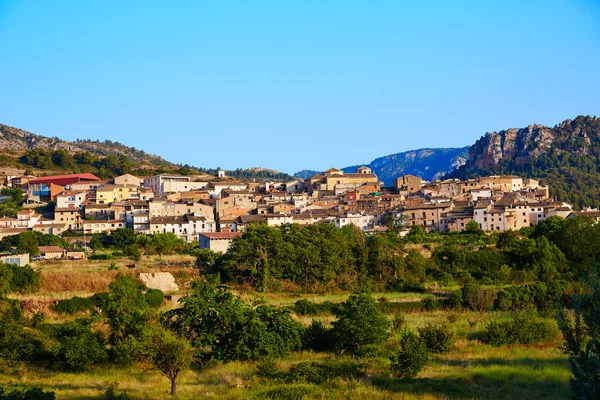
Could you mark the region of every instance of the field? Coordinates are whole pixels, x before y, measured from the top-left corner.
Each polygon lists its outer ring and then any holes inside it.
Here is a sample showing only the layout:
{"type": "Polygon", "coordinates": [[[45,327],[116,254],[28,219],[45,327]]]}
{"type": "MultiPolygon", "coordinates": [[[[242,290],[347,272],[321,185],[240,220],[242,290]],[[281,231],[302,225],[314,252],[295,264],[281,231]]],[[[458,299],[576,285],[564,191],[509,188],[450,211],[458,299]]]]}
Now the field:
{"type": "MultiPolygon", "coordinates": [[[[451,352],[441,355],[432,355],[426,367],[415,379],[403,380],[392,378],[389,373],[390,362],[386,357],[358,360],[324,353],[296,352],[277,363],[277,378],[266,379],[257,376],[257,364],[252,362],[236,362],[212,366],[203,371],[188,371],[178,379],[178,399],[208,398],[231,399],[256,399],[269,398],[292,399],[349,399],[361,397],[372,399],[522,399],[526,398],[547,399],[570,398],[568,362],[559,347],[559,340],[541,345],[495,347],[484,344],[479,340],[485,328],[485,320],[511,317],[509,313],[491,312],[487,313],[435,311],[405,314],[406,326],[413,330],[429,323],[449,323],[458,340],[451,352]],[[336,378],[321,385],[289,381],[284,375],[294,363],[315,360],[330,360],[360,363],[363,376],[336,378]]],[[[108,368],[97,368],[84,373],[57,373],[20,367],[2,366],[0,385],[14,385],[18,387],[39,386],[56,392],[58,399],[88,399],[107,398],[104,394],[110,386],[115,388],[116,393],[124,392],[134,399],[169,399],[169,382],[157,372],[135,367],[126,369],[108,368]]],[[[270,294],[263,297],[270,304],[288,305],[298,299],[287,294],[270,294]]],[[[346,294],[310,295],[302,296],[314,301],[344,301],[346,294]]],[[[388,301],[402,301],[418,299],[420,294],[387,294],[388,301]]],[[[391,353],[398,349],[400,334],[395,332],[384,346],[391,353]]],[[[296,316],[302,322],[308,324],[312,318],[296,316]]],[[[327,323],[333,318],[325,315],[317,317],[327,323]]],[[[244,292],[243,297],[250,299],[252,295],[244,292]]]]}

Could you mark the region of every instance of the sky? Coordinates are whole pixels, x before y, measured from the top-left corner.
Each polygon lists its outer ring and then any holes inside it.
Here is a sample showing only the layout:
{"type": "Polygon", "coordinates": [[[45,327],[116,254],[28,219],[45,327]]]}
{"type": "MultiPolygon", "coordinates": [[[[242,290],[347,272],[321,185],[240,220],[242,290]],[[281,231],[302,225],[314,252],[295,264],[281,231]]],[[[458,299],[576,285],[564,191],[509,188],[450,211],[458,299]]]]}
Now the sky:
{"type": "Polygon", "coordinates": [[[181,164],[229,169],[263,166],[290,173],[305,169],[324,169],[371,162],[376,157],[424,147],[458,147],[473,144],[483,133],[538,123],[553,126],[569,117],[600,114],[600,0],[406,1],[400,0],[198,1],[26,1],[0,0],[0,122],[49,137],[117,141],[181,164]]]}

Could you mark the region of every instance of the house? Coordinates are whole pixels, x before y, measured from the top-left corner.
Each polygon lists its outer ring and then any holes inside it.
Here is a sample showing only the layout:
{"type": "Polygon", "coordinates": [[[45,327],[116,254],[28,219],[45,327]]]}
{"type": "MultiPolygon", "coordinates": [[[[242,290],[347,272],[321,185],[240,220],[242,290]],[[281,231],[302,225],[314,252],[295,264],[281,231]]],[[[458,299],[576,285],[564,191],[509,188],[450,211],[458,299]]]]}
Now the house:
{"type": "Polygon", "coordinates": [[[0,218],[0,229],[3,228],[17,228],[18,226],[18,219],[13,217],[4,217],[0,218]]]}
{"type": "Polygon", "coordinates": [[[43,259],[60,259],[65,257],[66,253],[66,251],[62,248],[58,246],[39,246],[39,251],[43,259]]]}
{"type": "Polygon", "coordinates": [[[28,229],[26,228],[0,228],[0,240],[4,238],[4,237],[16,235],[20,234],[20,233],[28,231],[28,229]]]}
{"type": "Polygon", "coordinates": [[[241,235],[241,232],[214,232],[210,233],[199,233],[198,240],[200,249],[209,249],[216,252],[220,252],[225,253],[229,248],[233,239],[241,235]]]}
{"type": "Polygon", "coordinates": [[[76,207],[78,208],[82,207],[83,202],[86,200],[86,193],[88,192],[83,191],[79,191],[67,190],[69,191],[64,191],[55,196],[56,206],[58,208],[72,208],[76,207]]]}
{"type": "Polygon", "coordinates": [[[0,263],[9,264],[18,266],[22,267],[28,265],[30,262],[30,256],[27,252],[23,254],[0,254],[0,263]]]}
{"type": "Polygon", "coordinates": [[[79,208],[75,207],[70,207],[66,208],[55,208],[54,213],[54,222],[58,224],[63,224],[67,225],[67,229],[76,230],[80,229],[81,223],[81,212],[79,208]]]}
{"type": "Polygon", "coordinates": [[[131,216],[133,230],[138,233],[143,233],[147,234],[150,233],[150,213],[141,211],[143,212],[132,213],[131,216]]]}
{"type": "Polygon", "coordinates": [[[20,176],[12,177],[8,179],[8,183],[13,189],[18,188],[22,188],[26,187],[29,181],[36,178],[34,177],[36,176],[25,175],[24,176],[20,176]]]}
{"type": "Polygon", "coordinates": [[[54,222],[50,224],[37,224],[32,227],[32,231],[41,233],[45,234],[60,235],[65,232],[69,227],[65,224],[59,224],[54,222]]]}
{"type": "Polygon", "coordinates": [[[25,209],[18,212],[17,217],[17,228],[31,228],[36,225],[40,217],[34,209],[25,209]]]}
{"type": "Polygon", "coordinates": [[[192,190],[191,178],[188,176],[169,174],[160,174],[144,179],[144,188],[152,190],[153,193],[158,196],[164,196],[168,193],[186,192],[192,190]]]}
{"type": "Polygon", "coordinates": [[[107,232],[113,231],[122,228],[126,228],[126,221],[123,219],[106,219],[104,220],[84,220],[82,223],[83,230],[88,234],[107,232]]]}
{"type": "Polygon", "coordinates": [[[114,184],[117,185],[127,185],[134,186],[139,188],[143,185],[143,181],[142,179],[130,174],[125,174],[114,178],[114,184]]]}
{"type": "Polygon", "coordinates": [[[67,258],[71,260],[84,259],[85,257],[86,256],[84,251],[78,250],[67,250],[66,255],[67,258]]]}
{"type": "Polygon", "coordinates": [[[405,174],[394,180],[393,184],[396,189],[401,192],[415,193],[421,190],[422,183],[422,179],[417,176],[409,174],[405,174]]]}
{"type": "Polygon", "coordinates": [[[362,230],[367,230],[372,227],[371,221],[373,220],[373,217],[369,215],[361,213],[353,213],[349,212],[339,216],[334,219],[334,222],[337,227],[340,228],[347,225],[353,225],[362,230]]]}
{"type": "Polygon", "coordinates": [[[81,173],[79,174],[58,175],[41,177],[29,180],[28,185],[28,196],[41,200],[51,200],[56,195],[63,191],[68,187],[73,190],[81,190],[80,188],[74,189],[74,185],[81,184],[86,188],[93,186],[98,187],[101,183],[101,179],[90,173],[81,173]]]}

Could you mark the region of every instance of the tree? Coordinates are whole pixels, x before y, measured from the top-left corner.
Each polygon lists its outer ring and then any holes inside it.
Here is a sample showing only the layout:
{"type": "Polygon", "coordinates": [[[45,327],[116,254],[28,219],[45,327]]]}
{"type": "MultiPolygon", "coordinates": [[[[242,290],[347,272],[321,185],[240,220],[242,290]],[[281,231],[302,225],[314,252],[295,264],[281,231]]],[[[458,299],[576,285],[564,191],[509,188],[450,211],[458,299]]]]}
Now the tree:
{"type": "Polygon", "coordinates": [[[127,246],[135,243],[135,234],[133,230],[124,228],[120,228],[112,232],[110,236],[112,239],[114,246],[122,250],[127,246]]]}
{"type": "Polygon", "coordinates": [[[570,381],[574,399],[586,400],[600,398],[600,285],[597,272],[594,272],[577,287],[572,297],[573,305],[572,309],[562,308],[557,315],[557,320],[565,341],[563,349],[569,357],[569,365],[573,376],[570,381]]]}
{"type": "Polygon", "coordinates": [[[482,230],[477,222],[473,220],[470,220],[465,227],[465,233],[475,234],[479,235],[483,234],[483,230],[482,230]]]}
{"type": "Polygon", "coordinates": [[[336,313],[337,320],[332,323],[333,327],[333,332],[338,349],[342,352],[347,351],[355,356],[359,356],[365,353],[370,348],[379,346],[385,342],[389,335],[387,331],[389,326],[389,322],[383,314],[375,301],[370,294],[364,292],[351,295],[348,300],[341,304],[340,308],[336,313]]]}
{"type": "Polygon", "coordinates": [[[400,349],[396,358],[392,360],[392,370],[397,376],[402,377],[412,378],[417,376],[419,372],[423,369],[428,359],[428,353],[426,343],[416,334],[410,331],[406,331],[402,336],[400,342],[400,349]]]}
{"type": "Polygon", "coordinates": [[[38,240],[35,232],[27,231],[28,232],[23,232],[18,235],[17,241],[16,245],[18,253],[28,253],[32,256],[38,255],[39,251],[38,240]]]}
{"type": "Polygon", "coordinates": [[[159,334],[155,335],[150,348],[152,365],[170,380],[171,384],[171,391],[170,393],[173,397],[176,393],[176,380],[180,373],[189,367],[193,357],[193,350],[189,342],[176,336],[166,330],[162,330],[159,334]]]}

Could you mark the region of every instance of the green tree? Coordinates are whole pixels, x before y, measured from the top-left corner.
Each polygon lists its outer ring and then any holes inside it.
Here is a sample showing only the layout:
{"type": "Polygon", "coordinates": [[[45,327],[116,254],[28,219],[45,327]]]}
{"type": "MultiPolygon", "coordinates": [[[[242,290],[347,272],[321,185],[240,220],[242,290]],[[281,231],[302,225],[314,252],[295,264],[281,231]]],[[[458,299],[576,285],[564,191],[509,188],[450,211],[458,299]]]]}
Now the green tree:
{"type": "Polygon", "coordinates": [[[28,232],[23,232],[18,235],[16,246],[17,253],[28,253],[32,256],[38,255],[39,251],[38,240],[35,232],[27,231],[28,232]]]}
{"type": "Polygon", "coordinates": [[[110,236],[112,240],[114,246],[121,250],[125,249],[126,246],[131,245],[135,243],[135,234],[133,230],[124,228],[119,228],[112,232],[110,236]]]}
{"type": "Polygon", "coordinates": [[[189,367],[193,357],[193,350],[189,342],[176,336],[165,330],[161,330],[161,332],[152,338],[150,350],[150,360],[153,366],[169,379],[171,383],[171,390],[170,395],[176,396],[176,381],[180,373],[189,367]]]}
{"type": "Polygon", "coordinates": [[[366,293],[358,293],[350,296],[347,301],[341,304],[339,310],[335,312],[337,320],[332,323],[333,327],[333,333],[338,349],[342,352],[348,352],[356,356],[364,354],[368,349],[382,345],[387,339],[389,335],[388,332],[389,322],[370,294],[366,293]]]}
{"type": "Polygon", "coordinates": [[[392,359],[392,371],[399,377],[413,378],[417,376],[419,372],[423,369],[428,359],[428,353],[425,341],[421,339],[418,335],[410,331],[407,331],[402,334],[400,341],[400,349],[395,359],[392,359]]]}
{"type": "Polygon", "coordinates": [[[600,284],[597,273],[595,271],[577,287],[572,299],[573,305],[572,309],[562,308],[557,315],[558,324],[564,338],[564,352],[569,356],[569,365],[572,373],[571,386],[574,399],[586,400],[600,398],[600,284]]]}

